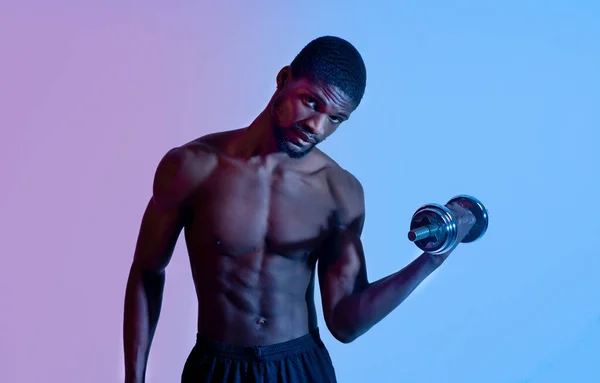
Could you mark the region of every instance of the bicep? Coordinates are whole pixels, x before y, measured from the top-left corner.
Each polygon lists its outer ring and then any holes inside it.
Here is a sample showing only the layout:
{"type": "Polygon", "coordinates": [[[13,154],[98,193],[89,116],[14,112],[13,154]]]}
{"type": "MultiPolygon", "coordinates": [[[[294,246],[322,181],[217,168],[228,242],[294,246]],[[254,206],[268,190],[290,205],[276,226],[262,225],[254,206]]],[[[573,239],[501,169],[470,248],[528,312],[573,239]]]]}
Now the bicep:
{"type": "Polygon", "coordinates": [[[340,208],[330,223],[332,233],[326,243],[319,259],[319,279],[324,311],[329,316],[339,301],[362,290],[368,286],[368,281],[365,258],[362,243],[360,237],[364,228],[365,216],[364,192],[361,183],[348,172],[335,173],[338,177],[332,182],[334,194],[340,208]]]}
{"type": "Polygon", "coordinates": [[[326,241],[326,245],[323,247],[319,261],[318,270],[323,307],[326,316],[331,313],[339,301],[362,290],[367,287],[368,281],[365,258],[362,243],[360,239],[360,231],[355,228],[340,228],[326,241]]]}
{"type": "Polygon", "coordinates": [[[134,254],[134,266],[138,267],[145,271],[160,271],[164,269],[170,260],[176,243],[184,224],[182,212],[186,194],[187,184],[184,167],[184,158],[181,150],[174,149],[168,152],[159,163],[153,181],[153,195],[148,204],[143,216],[134,254]]]}
{"type": "Polygon", "coordinates": [[[178,209],[168,209],[162,208],[153,197],[149,202],[143,216],[137,241],[134,256],[133,265],[143,271],[161,271],[166,267],[170,260],[175,246],[184,224],[182,215],[178,209]]]}

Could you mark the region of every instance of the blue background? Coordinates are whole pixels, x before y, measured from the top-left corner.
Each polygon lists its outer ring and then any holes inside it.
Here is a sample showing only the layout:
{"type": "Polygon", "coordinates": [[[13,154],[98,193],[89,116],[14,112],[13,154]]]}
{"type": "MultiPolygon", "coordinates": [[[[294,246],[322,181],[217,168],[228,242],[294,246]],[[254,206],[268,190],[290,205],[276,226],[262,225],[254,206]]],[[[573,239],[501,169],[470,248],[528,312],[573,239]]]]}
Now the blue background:
{"type": "Polygon", "coordinates": [[[342,382],[509,382],[563,383],[570,382],[600,382],[600,252],[597,245],[599,179],[600,79],[600,3],[589,1],[402,1],[385,3],[376,1],[367,6],[321,5],[307,33],[293,38],[297,45],[316,34],[338,34],[352,41],[364,55],[368,70],[368,85],[365,100],[350,121],[322,146],[360,179],[366,189],[367,219],[363,238],[371,281],[400,269],[418,253],[405,238],[410,216],[419,205],[430,202],[444,203],[455,194],[466,193],[477,196],[489,208],[490,228],[482,240],[459,248],[403,305],[368,333],[348,347],[327,339],[342,382]]]}

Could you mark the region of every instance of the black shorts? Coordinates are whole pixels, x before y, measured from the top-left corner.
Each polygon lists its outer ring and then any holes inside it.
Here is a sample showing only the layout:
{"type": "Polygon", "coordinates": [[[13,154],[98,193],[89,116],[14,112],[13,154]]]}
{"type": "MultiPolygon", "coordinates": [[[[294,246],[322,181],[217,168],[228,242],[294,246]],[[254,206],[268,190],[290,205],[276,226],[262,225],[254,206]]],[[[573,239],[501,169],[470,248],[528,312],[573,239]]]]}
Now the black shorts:
{"type": "Polygon", "coordinates": [[[266,346],[242,347],[226,343],[210,341],[199,337],[186,362],[182,375],[182,383],[315,383],[336,383],[335,373],[329,353],[321,340],[318,329],[302,337],[289,341],[266,346]]]}

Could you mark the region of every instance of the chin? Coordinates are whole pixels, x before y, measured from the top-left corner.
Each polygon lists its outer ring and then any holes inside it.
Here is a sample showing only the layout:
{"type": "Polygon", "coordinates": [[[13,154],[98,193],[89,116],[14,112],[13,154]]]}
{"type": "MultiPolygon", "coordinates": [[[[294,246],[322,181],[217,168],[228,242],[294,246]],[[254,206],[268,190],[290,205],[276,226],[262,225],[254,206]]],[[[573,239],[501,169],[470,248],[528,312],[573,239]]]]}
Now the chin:
{"type": "Polygon", "coordinates": [[[287,150],[285,150],[285,151],[289,158],[298,159],[305,157],[315,148],[314,144],[307,147],[300,148],[292,143],[288,142],[287,145],[287,150]]]}
{"type": "Polygon", "coordinates": [[[288,155],[289,158],[298,159],[302,158],[309,154],[313,150],[316,145],[310,144],[301,147],[294,143],[290,140],[287,134],[289,128],[276,125],[273,131],[274,135],[279,151],[288,155]]]}
{"type": "Polygon", "coordinates": [[[309,154],[314,148],[314,144],[307,147],[300,147],[290,141],[284,140],[279,142],[278,141],[278,145],[280,152],[286,153],[289,158],[298,159],[302,158],[309,154]]]}

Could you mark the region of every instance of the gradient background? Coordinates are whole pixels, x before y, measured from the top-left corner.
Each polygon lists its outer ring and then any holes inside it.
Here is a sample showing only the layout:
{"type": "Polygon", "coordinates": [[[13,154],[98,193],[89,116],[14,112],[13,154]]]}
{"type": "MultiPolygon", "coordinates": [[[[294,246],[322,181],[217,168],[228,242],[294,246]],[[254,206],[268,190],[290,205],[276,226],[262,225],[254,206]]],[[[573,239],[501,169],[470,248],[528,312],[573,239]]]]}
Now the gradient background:
{"type": "MultiPolygon", "coordinates": [[[[200,5],[201,1],[77,1],[56,0],[52,6],[38,0],[0,3],[0,104],[2,193],[0,238],[3,271],[0,280],[0,381],[8,383],[51,382],[102,383],[123,381],[122,316],[125,285],[143,210],[149,197],[154,169],[166,150],[207,133],[246,126],[263,109],[275,88],[275,75],[309,40],[328,33],[349,39],[362,52],[368,68],[368,87],[362,107],[322,148],[360,179],[366,189],[367,215],[364,241],[371,281],[393,273],[411,261],[419,252],[405,237],[410,217],[420,205],[431,202],[444,203],[455,194],[468,193],[478,197],[490,208],[490,229],[483,240],[461,248],[400,307],[356,342],[344,346],[333,339],[320,319],[323,337],[331,352],[340,382],[482,382],[583,383],[600,382],[600,289],[598,132],[600,128],[600,4],[596,1],[301,1],[220,1],[218,5],[200,5]]],[[[148,382],[176,382],[195,339],[196,301],[182,240],[168,271],[163,310],[149,361],[148,382]]]]}

